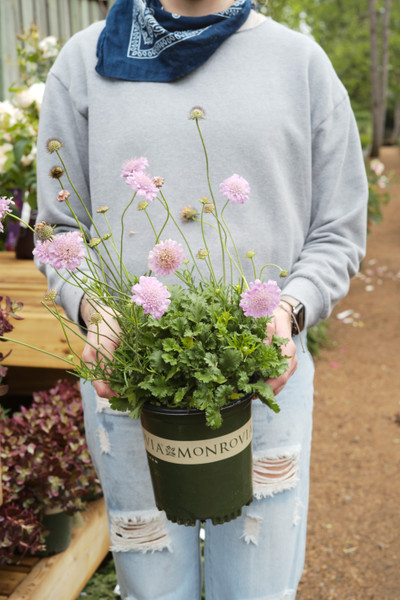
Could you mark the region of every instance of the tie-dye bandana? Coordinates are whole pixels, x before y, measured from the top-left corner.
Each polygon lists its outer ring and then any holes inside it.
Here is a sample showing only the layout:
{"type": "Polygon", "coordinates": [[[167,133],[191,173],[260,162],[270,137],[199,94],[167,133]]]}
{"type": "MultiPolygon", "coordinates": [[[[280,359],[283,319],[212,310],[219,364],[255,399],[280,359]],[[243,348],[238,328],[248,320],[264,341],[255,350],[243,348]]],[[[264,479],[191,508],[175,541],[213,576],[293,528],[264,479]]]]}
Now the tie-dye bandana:
{"type": "Polygon", "coordinates": [[[133,81],[150,81],[165,82],[177,80],[203,64],[227,38],[240,28],[247,18],[252,7],[251,0],[236,0],[230,8],[221,12],[199,17],[186,17],[169,13],[164,10],[159,0],[117,0],[110,11],[105,26],[98,40],[96,72],[105,77],[133,81]]]}

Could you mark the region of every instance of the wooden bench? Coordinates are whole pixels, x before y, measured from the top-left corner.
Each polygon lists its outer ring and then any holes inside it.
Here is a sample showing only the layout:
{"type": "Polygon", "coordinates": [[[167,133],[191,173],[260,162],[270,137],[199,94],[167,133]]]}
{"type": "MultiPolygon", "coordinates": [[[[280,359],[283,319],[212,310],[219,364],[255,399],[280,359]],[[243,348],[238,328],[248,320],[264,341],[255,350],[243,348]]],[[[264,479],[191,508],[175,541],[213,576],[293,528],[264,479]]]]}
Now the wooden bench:
{"type": "Polygon", "coordinates": [[[22,560],[21,564],[13,564],[8,566],[0,567],[0,600],[75,600],[107,554],[109,547],[109,538],[104,499],[89,502],[87,511],[82,512],[82,524],[72,529],[72,539],[69,548],[61,553],[50,557],[39,559],[35,557],[28,557],[22,560]]]}
{"type": "MultiPolygon", "coordinates": [[[[20,565],[16,564],[0,568],[0,600],[75,600],[84,586],[108,553],[109,545],[108,526],[104,502],[102,499],[88,504],[88,510],[82,513],[83,524],[73,529],[71,544],[65,552],[48,558],[40,559],[33,557],[25,558],[20,565]]],[[[24,320],[12,320],[15,329],[8,336],[60,356],[69,355],[69,349],[58,322],[41,303],[47,288],[46,278],[37,270],[32,260],[17,260],[13,252],[0,252],[0,296],[8,296],[13,300],[24,303],[23,310],[19,313],[24,320]]],[[[65,363],[61,360],[30,349],[18,344],[2,343],[1,351],[5,354],[10,348],[12,352],[2,364],[8,367],[7,382],[10,387],[10,394],[18,395],[29,394],[52,386],[58,378],[65,375],[65,363]]],[[[83,350],[83,342],[74,336],[74,348],[78,353],[83,350]]]]}

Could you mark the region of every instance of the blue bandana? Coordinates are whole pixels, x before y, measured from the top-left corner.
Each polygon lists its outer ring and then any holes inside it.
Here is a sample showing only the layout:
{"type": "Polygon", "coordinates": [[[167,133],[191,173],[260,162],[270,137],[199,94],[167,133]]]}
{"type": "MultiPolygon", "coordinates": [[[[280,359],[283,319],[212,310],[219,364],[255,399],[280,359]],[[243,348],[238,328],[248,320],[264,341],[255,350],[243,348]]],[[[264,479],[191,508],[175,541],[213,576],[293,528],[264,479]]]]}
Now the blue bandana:
{"type": "Polygon", "coordinates": [[[251,7],[251,0],[236,0],[230,8],[221,12],[200,17],[186,17],[169,13],[164,10],[159,0],[118,0],[111,9],[98,41],[96,72],[105,77],[133,81],[150,81],[165,82],[177,80],[203,64],[229,36],[233,34],[247,20],[251,7]],[[132,14],[132,21],[127,17],[132,14]]]}

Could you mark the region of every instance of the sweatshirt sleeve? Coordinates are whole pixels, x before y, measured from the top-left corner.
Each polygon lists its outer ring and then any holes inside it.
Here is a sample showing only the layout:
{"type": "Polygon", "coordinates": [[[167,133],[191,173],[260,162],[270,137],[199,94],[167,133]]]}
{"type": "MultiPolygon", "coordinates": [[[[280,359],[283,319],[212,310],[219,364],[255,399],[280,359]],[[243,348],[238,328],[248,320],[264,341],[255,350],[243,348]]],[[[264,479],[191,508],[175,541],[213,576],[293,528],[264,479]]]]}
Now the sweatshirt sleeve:
{"type": "Polygon", "coordinates": [[[357,273],[360,262],[365,253],[367,222],[368,187],[358,130],[347,93],[336,104],[326,117],[314,127],[312,138],[312,201],[310,223],[302,250],[284,286],[284,292],[300,300],[306,306],[306,326],[310,327],[327,318],[337,302],[347,294],[351,277],[357,273]]]}
{"type": "MultiPolygon", "coordinates": [[[[57,76],[54,71],[50,71],[46,85],[45,95],[41,110],[38,141],[37,177],[38,183],[38,222],[44,221],[56,226],[56,233],[78,230],[78,226],[66,205],[57,201],[61,181],[62,187],[70,192],[71,200],[85,235],[90,238],[90,221],[85,210],[70,185],[66,173],[59,181],[50,177],[49,173],[53,166],[61,165],[56,153],[47,153],[47,140],[55,138],[62,142],[61,155],[69,173],[73,174],[73,183],[88,211],[91,211],[88,169],[88,121],[83,106],[77,107],[73,101],[74,91],[57,76]]],[[[78,323],[80,302],[83,294],[81,289],[75,284],[66,270],[61,270],[61,277],[50,265],[37,263],[38,268],[44,273],[48,281],[49,288],[57,291],[57,303],[63,307],[68,317],[78,323]]],[[[85,265],[80,268],[85,271],[85,265]]]]}

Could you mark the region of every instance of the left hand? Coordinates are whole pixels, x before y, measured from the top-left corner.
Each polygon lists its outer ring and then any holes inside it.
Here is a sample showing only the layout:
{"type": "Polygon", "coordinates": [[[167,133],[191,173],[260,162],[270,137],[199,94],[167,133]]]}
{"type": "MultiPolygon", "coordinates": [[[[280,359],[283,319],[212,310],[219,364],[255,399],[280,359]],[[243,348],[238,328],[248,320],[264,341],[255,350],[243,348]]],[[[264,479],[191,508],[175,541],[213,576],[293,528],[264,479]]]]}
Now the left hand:
{"type": "Polygon", "coordinates": [[[291,376],[293,375],[297,368],[298,362],[296,351],[296,346],[292,338],[291,333],[292,325],[290,315],[282,308],[278,305],[273,314],[273,321],[267,325],[267,334],[269,343],[274,334],[280,337],[289,339],[289,342],[281,348],[283,354],[289,357],[288,360],[288,369],[284,374],[274,379],[269,379],[268,382],[272,387],[275,395],[277,395],[284,387],[291,376]]]}

